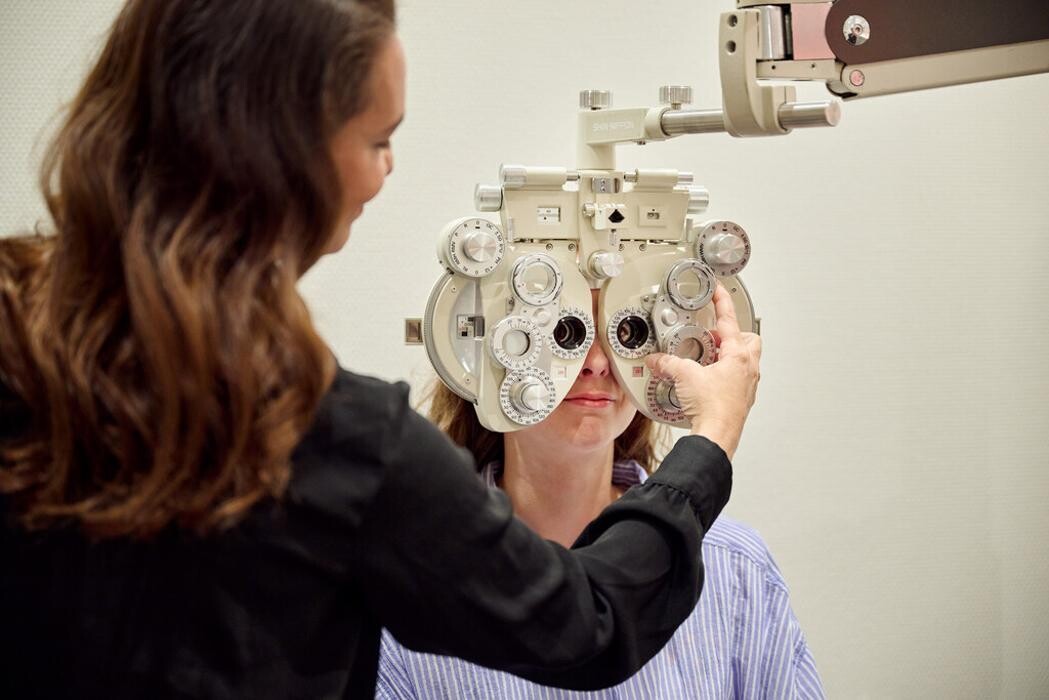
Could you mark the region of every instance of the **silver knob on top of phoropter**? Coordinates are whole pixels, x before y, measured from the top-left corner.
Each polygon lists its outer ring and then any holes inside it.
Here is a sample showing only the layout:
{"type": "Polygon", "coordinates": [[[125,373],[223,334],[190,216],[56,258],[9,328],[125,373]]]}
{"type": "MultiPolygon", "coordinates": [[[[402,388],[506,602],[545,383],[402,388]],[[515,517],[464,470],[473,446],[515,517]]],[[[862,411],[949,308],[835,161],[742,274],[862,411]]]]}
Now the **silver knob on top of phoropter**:
{"type": "Polygon", "coordinates": [[[475,207],[478,211],[487,212],[493,212],[498,211],[502,208],[503,195],[501,186],[492,185],[479,185],[475,187],[474,199],[475,207]]]}
{"type": "Polygon", "coordinates": [[[527,183],[527,169],[525,166],[509,164],[504,164],[500,166],[500,181],[503,187],[514,188],[521,188],[527,183]]]}
{"type": "Polygon", "coordinates": [[[717,275],[723,277],[737,274],[748,264],[751,253],[751,245],[747,233],[741,226],[730,221],[716,221],[705,224],[696,238],[696,253],[717,275]]]}
{"type": "Polygon", "coordinates": [[[669,105],[674,109],[678,109],[683,105],[692,104],[692,89],[690,86],[676,85],[665,85],[660,87],[659,94],[659,99],[662,104],[669,105]]]}
{"type": "Polygon", "coordinates": [[[579,95],[579,105],[581,109],[597,110],[610,108],[612,104],[612,92],[604,90],[582,90],[579,95]]]}

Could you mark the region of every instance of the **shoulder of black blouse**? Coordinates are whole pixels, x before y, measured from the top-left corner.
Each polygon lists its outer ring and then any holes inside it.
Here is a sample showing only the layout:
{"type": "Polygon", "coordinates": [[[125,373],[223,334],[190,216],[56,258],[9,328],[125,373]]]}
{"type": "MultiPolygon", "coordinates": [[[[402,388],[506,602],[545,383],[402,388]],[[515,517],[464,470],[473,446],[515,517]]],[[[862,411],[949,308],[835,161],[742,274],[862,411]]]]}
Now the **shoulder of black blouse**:
{"type": "Polygon", "coordinates": [[[353,525],[358,524],[362,514],[381,484],[390,442],[397,440],[410,408],[408,402],[409,387],[403,382],[391,383],[375,378],[355,374],[340,368],[329,390],[321,401],[312,424],[292,456],[293,470],[287,496],[292,503],[313,508],[353,525]]]}

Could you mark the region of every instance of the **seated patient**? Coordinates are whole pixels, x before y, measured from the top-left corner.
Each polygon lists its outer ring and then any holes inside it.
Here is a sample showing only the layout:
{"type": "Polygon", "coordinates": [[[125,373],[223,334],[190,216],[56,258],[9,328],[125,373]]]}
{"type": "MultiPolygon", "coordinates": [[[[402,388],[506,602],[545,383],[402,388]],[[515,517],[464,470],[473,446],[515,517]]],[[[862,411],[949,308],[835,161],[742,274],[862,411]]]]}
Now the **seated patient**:
{"type": "MultiPolygon", "coordinates": [[[[701,545],[706,579],[697,607],[663,650],[627,682],[602,692],[584,693],[541,687],[512,675],[483,668],[455,658],[416,653],[401,646],[384,630],[376,698],[386,699],[421,698],[497,698],[501,699],[608,698],[639,699],[720,698],[822,698],[823,688],[811,654],[789,603],[787,585],[760,536],[747,526],[721,516],[707,532],[701,545]]],[[[456,441],[474,453],[483,481],[506,492],[517,515],[542,536],[568,547],[595,516],[630,487],[643,482],[655,463],[656,425],[637,411],[616,381],[599,342],[595,341],[575,384],[561,404],[546,420],[517,432],[494,434],[481,426],[471,405],[440,385],[435,388],[430,417],[456,441]]]]}

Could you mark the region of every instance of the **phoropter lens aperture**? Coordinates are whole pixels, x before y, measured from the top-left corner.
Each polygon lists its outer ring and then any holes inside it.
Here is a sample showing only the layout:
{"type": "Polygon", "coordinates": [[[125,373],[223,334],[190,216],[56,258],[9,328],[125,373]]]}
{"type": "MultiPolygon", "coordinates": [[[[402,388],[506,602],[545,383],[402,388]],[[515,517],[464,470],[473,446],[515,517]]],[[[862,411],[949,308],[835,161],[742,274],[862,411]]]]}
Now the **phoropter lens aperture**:
{"type": "Polygon", "coordinates": [[[561,318],[555,327],[553,337],[558,346],[566,350],[574,350],[582,346],[586,339],[587,331],[586,327],[582,320],[574,316],[566,316],[561,318]]]}
{"type": "Polygon", "coordinates": [[[637,316],[631,315],[623,318],[618,325],[617,330],[617,336],[620,343],[626,348],[631,350],[635,350],[643,346],[648,341],[649,335],[648,325],[644,319],[637,316]]]}

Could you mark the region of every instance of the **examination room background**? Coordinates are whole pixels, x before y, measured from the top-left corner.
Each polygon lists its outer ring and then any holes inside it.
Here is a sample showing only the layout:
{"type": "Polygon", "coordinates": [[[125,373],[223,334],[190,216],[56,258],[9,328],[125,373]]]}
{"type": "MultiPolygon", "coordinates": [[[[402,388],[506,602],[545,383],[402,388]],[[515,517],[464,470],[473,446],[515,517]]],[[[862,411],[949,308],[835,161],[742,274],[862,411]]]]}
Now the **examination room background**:
{"type": "MultiPolygon", "coordinates": [[[[709,218],[731,218],[748,229],[755,252],[743,275],[764,325],[763,381],[735,463],[735,489],[727,513],[759,529],[782,569],[831,698],[1049,698],[1049,420],[1049,74],[845,103],[839,127],[795,132],[785,137],[742,140],[718,133],[618,149],[619,167],[666,167],[689,171],[712,192],[709,218]]],[[[617,106],[655,105],[660,84],[692,84],[695,108],[721,107],[716,53],[719,13],[734,9],[733,0],[468,2],[464,0],[401,0],[400,23],[409,63],[407,120],[394,138],[396,167],[384,190],[355,225],[346,250],[317,264],[300,285],[320,328],[343,364],[357,371],[412,382],[416,398],[431,376],[422,346],[404,345],[404,318],[419,317],[439,272],[434,239],[446,221],[471,214],[474,183],[496,183],[499,163],[574,167],[577,92],[584,88],[611,89],[617,106]]],[[[120,4],[117,0],[0,0],[0,232],[24,231],[46,215],[35,185],[38,162],[58,108],[72,97],[120,4]]],[[[801,84],[800,99],[826,99],[822,84],[801,84]]]]}

